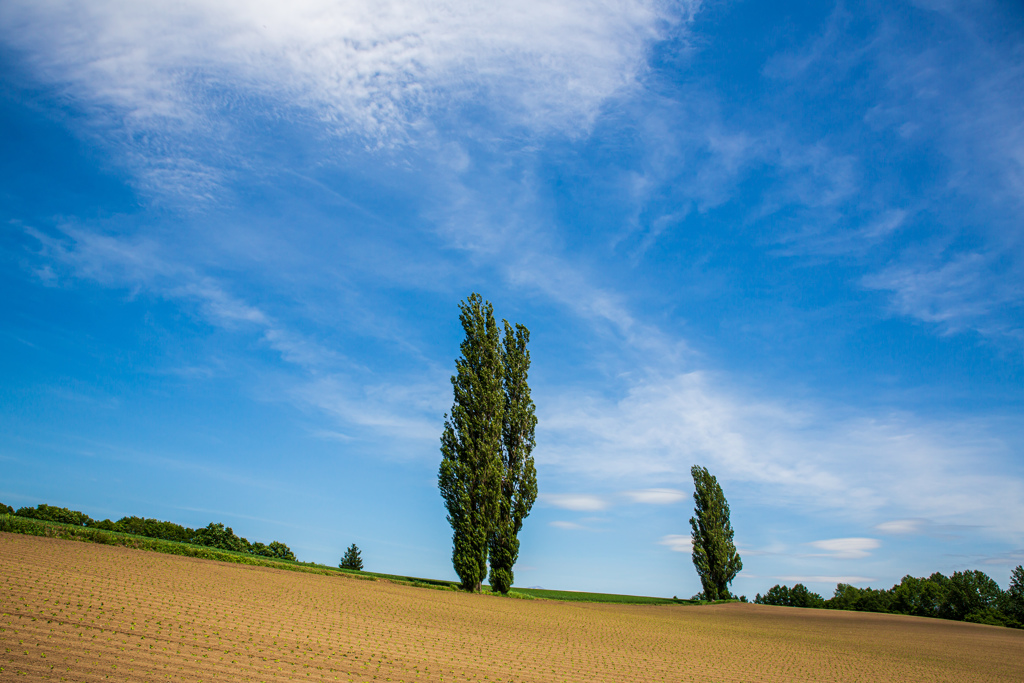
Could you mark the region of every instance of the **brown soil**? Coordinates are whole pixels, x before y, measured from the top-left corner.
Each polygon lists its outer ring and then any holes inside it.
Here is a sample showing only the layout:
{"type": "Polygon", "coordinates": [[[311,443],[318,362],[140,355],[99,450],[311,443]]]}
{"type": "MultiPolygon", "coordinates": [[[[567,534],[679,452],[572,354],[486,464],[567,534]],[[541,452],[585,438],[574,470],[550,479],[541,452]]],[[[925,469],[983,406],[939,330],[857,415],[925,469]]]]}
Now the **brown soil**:
{"type": "Polygon", "coordinates": [[[221,563],[92,544],[0,533],[0,680],[137,681],[475,681],[487,683],[633,681],[1024,681],[1024,631],[908,617],[734,604],[715,606],[633,606],[526,601],[421,589],[408,586],[221,563]]]}

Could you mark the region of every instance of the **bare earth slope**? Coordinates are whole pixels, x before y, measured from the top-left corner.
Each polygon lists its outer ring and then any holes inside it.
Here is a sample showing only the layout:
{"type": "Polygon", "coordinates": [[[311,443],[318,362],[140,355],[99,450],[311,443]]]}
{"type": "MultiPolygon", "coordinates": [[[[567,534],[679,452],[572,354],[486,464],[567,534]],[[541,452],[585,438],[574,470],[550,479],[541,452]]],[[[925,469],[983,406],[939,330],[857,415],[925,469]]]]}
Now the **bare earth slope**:
{"type": "Polygon", "coordinates": [[[633,606],[525,601],[420,589],[401,585],[229,564],[78,542],[0,533],[0,680],[137,681],[486,681],[490,683],[560,681],[1024,681],[1024,631],[907,617],[733,604],[718,606],[633,606]]]}

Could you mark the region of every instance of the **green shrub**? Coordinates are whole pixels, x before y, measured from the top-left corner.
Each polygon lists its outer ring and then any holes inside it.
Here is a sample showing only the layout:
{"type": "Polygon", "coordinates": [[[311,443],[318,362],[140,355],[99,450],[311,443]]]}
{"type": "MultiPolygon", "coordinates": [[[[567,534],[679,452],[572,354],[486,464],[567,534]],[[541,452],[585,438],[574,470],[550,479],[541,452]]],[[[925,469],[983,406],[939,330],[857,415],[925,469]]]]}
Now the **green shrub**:
{"type": "Polygon", "coordinates": [[[178,542],[191,542],[196,532],[192,529],[170,522],[132,516],[122,518],[115,523],[113,529],[125,533],[178,542]]]}
{"type": "Polygon", "coordinates": [[[78,526],[89,526],[95,522],[87,515],[81,512],[59,507],[52,506],[45,504],[39,504],[36,508],[24,507],[18,509],[15,513],[17,516],[67,524],[78,526]]]}
{"type": "Polygon", "coordinates": [[[240,552],[250,552],[250,545],[248,541],[235,535],[232,528],[220,523],[211,523],[206,527],[195,531],[191,541],[195,544],[219,549],[240,552]]]}
{"type": "Polygon", "coordinates": [[[255,542],[251,546],[250,552],[255,555],[295,561],[296,557],[289,547],[283,543],[274,540],[269,546],[259,542],[255,542]]]}

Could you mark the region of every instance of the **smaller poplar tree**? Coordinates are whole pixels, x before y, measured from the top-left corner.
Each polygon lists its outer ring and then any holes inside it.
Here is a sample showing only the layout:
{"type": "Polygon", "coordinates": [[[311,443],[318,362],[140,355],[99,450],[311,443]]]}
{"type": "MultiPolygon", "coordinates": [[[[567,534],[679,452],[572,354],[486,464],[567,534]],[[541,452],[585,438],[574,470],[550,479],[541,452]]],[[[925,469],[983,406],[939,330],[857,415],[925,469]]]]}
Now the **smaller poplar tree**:
{"type": "Polygon", "coordinates": [[[489,544],[490,584],[492,590],[507,594],[514,581],[513,568],[518,558],[519,544],[518,534],[537,497],[537,478],[532,451],[535,446],[535,431],[537,420],[528,382],[530,355],[528,350],[529,330],[519,323],[514,328],[504,320],[503,364],[504,409],[502,431],[502,466],[499,498],[489,544]]]}
{"type": "Polygon", "coordinates": [[[743,567],[742,562],[733,541],[734,534],[730,520],[730,509],[721,487],[714,476],[705,468],[694,465],[691,470],[694,486],[695,515],[690,520],[693,544],[692,560],[702,583],[703,593],[707,600],[726,599],[730,597],[728,586],[743,567]]]}

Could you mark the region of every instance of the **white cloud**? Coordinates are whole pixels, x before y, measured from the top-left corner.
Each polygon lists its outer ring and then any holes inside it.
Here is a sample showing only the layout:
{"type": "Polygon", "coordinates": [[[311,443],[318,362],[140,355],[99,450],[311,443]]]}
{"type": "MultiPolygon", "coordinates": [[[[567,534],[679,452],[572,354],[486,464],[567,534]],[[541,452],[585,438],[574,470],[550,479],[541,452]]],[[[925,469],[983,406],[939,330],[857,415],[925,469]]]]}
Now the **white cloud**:
{"type": "Polygon", "coordinates": [[[676,503],[685,498],[685,493],[677,489],[665,488],[652,488],[639,490],[625,491],[622,495],[628,498],[634,503],[663,505],[676,503]]]}
{"type": "Polygon", "coordinates": [[[331,441],[335,441],[345,443],[353,441],[355,437],[333,430],[319,429],[310,431],[311,436],[321,439],[331,441]]]}
{"type": "Polygon", "coordinates": [[[577,523],[566,521],[553,521],[549,523],[549,525],[556,528],[567,530],[581,530],[587,528],[577,523]]]}
{"type": "Polygon", "coordinates": [[[968,327],[984,333],[1009,335],[1024,338],[1024,330],[1017,324],[1002,322],[992,318],[994,313],[1020,303],[1021,295],[1016,286],[1016,275],[1000,273],[999,254],[960,253],[946,261],[931,259],[922,262],[897,264],[865,277],[862,282],[866,288],[888,291],[892,293],[892,304],[896,312],[938,325],[947,332],[958,332],[968,327]]]}
{"type": "Polygon", "coordinates": [[[538,497],[541,502],[558,508],[576,511],[598,511],[608,508],[608,502],[604,499],[597,496],[585,494],[559,494],[541,493],[538,497]]]}
{"type": "MultiPolygon", "coordinates": [[[[325,0],[301,0],[287,4],[230,0],[213,4],[192,0],[168,4],[142,4],[119,0],[89,2],[11,0],[0,9],[3,40],[25,52],[41,78],[67,85],[67,91],[100,113],[110,109],[130,131],[172,125],[187,133],[227,134],[217,111],[230,111],[241,103],[258,107],[272,101],[284,111],[297,106],[329,126],[388,143],[400,141],[428,114],[483,99],[521,124],[537,129],[585,130],[608,97],[633,85],[645,70],[648,46],[691,17],[699,2],[673,3],[657,0],[479,2],[466,0],[427,4],[413,2],[358,0],[339,4],[325,0]]],[[[162,172],[169,176],[210,174],[192,155],[163,155],[162,172]]]]}
{"type": "Polygon", "coordinates": [[[825,583],[866,584],[876,581],[876,578],[857,576],[848,576],[796,575],[772,576],[770,577],[788,583],[825,583]]]}
{"type": "Polygon", "coordinates": [[[693,544],[691,535],[665,535],[659,542],[660,545],[668,546],[672,551],[676,552],[691,553],[693,544]]]}
{"type": "Polygon", "coordinates": [[[870,556],[870,551],[880,547],[880,542],[876,539],[870,538],[854,537],[820,540],[809,543],[811,546],[827,552],[819,556],[841,559],[861,559],[870,556]]]}
{"type": "Polygon", "coordinates": [[[340,360],[338,354],[287,328],[261,309],[230,293],[223,282],[203,274],[191,265],[186,265],[164,255],[165,249],[156,243],[142,238],[119,238],[66,225],[61,228],[61,236],[55,237],[29,227],[24,229],[25,233],[36,239],[39,245],[39,255],[61,266],[71,277],[91,280],[108,286],[147,291],[165,299],[188,302],[196,307],[207,322],[228,329],[248,328],[261,331],[263,341],[286,361],[307,369],[330,365],[340,360]]]}
{"type": "Polygon", "coordinates": [[[915,534],[920,532],[925,523],[925,520],[917,519],[902,519],[889,521],[878,524],[873,528],[883,533],[892,534],[915,534]]]}
{"type": "Polygon", "coordinates": [[[1000,426],[979,421],[927,420],[899,413],[837,415],[824,407],[752,398],[741,391],[724,389],[725,377],[695,371],[673,376],[637,376],[619,400],[578,392],[544,396],[539,401],[538,464],[600,482],[643,483],[688,480],[692,464],[707,466],[719,479],[729,500],[737,490],[756,496],[765,495],[780,505],[796,504],[819,509],[843,509],[872,524],[881,514],[894,518],[926,518],[939,525],[973,525],[991,535],[1017,540],[1024,528],[1024,481],[1006,474],[1007,463],[1013,461],[1014,445],[995,436],[1000,426]]]}
{"type": "MultiPolygon", "coordinates": [[[[441,416],[448,407],[445,402],[451,400],[443,381],[405,384],[365,384],[343,374],[331,374],[297,383],[289,391],[290,397],[334,417],[340,422],[382,434],[395,443],[411,440],[423,443],[438,442],[442,430],[441,416]]],[[[438,451],[427,449],[433,457],[438,451]]],[[[416,453],[424,452],[421,448],[416,453]]]]}
{"type": "MultiPolygon", "coordinates": [[[[312,406],[346,424],[374,431],[400,440],[436,441],[440,433],[440,419],[450,399],[443,372],[425,381],[410,381],[407,376],[401,384],[359,382],[335,369],[342,365],[354,375],[363,370],[346,361],[340,354],[293,330],[263,310],[233,295],[217,279],[200,274],[195,268],[164,257],[163,250],[154,243],[140,239],[117,238],[65,226],[61,237],[57,238],[29,228],[26,233],[36,238],[40,246],[40,255],[59,265],[68,276],[95,281],[107,286],[147,291],[156,296],[193,306],[206,322],[228,330],[254,333],[285,362],[303,371],[305,375],[272,398],[279,399],[282,395],[301,404],[312,406]]],[[[339,433],[328,430],[316,433],[327,438],[339,438],[339,433]]]]}

